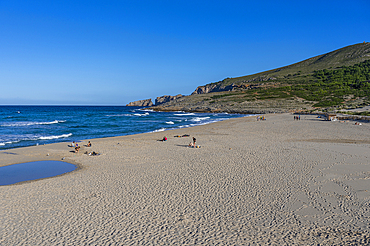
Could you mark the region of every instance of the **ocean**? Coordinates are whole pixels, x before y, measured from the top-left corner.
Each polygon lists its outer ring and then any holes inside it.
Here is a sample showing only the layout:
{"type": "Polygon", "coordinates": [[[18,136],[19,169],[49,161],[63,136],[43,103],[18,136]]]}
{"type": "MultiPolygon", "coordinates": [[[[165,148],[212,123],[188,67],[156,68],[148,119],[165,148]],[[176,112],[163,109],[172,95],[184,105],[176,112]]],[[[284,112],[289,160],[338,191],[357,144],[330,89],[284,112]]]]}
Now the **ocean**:
{"type": "Polygon", "coordinates": [[[140,107],[112,106],[0,106],[0,150],[61,142],[76,141],[87,139],[110,137],[162,131],[173,129],[190,127],[220,121],[227,119],[246,116],[247,115],[220,113],[197,113],[175,112],[156,112],[140,107]]]}

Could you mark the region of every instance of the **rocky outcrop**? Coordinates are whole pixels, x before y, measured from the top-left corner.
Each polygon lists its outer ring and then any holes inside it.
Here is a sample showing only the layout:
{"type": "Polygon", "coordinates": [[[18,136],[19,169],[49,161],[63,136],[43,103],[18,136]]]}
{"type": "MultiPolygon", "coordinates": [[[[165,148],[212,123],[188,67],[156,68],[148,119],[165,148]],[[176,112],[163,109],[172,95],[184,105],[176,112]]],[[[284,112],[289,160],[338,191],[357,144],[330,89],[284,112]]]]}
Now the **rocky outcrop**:
{"type": "Polygon", "coordinates": [[[166,95],[159,97],[158,96],[155,100],[155,105],[158,105],[172,101],[177,99],[183,97],[183,95],[179,94],[175,96],[172,96],[166,95]]]}
{"type": "Polygon", "coordinates": [[[125,106],[141,106],[148,107],[153,106],[153,103],[151,99],[146,99],[144,100],[140,100],[132,102],[131,102],[125,106]]]}
{"type": "Polygon", "coordinates": [[[192,95],[199,94],[203,94],[215,92],[227,91],[231,91],[239,89],[248,89],[249,85],[238,85],[234,84],[228,85],[226,86],[221,83],[215,83],[211,84],[208,84],[204,86],[198,86],[194,92],[193,91],[192,95]]]}
{"type": "Polygon", "coordinates": [[[224,89],[220,83],[215,83],[213,84],[208,84],[204,86],[198,86],[196,89],[192,94],[192,95],[199,94],[204,94],[214,92],[224,91],[224,89]]]}

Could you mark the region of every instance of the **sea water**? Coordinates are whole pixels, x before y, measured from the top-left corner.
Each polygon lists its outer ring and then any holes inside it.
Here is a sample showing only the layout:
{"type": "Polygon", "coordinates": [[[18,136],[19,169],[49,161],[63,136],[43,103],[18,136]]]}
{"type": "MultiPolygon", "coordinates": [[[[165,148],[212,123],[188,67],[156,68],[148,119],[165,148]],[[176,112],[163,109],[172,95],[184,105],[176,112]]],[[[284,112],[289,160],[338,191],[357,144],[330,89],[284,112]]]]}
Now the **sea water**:
{"type": "Polygon", "coordinates": [[[155,132],[206,124],[232,118],[245,116],[245,115],[221,113],[196,113],[174,112],[156,112],[140,107],[112,106],[0,106],[0,150],[60,142],[75,141],[86,139],[100,138],[135,134],[140,133],[155,132]]]}

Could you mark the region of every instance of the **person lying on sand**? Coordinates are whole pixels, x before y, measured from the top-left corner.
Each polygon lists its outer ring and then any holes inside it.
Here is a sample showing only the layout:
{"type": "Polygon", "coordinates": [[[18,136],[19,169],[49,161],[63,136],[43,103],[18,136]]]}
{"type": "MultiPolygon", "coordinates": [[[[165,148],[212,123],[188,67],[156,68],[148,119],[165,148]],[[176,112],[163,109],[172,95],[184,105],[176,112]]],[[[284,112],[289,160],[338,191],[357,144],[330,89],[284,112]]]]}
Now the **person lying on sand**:
{"type": "Polygon", "coordinates": [[[80,146],[76,146],[75,149],[75,153],[78,153],[80,148],[80,146]]]}
{"type": "Polygon", "coordinates": [[[195,148],[201,148],[201,146],[195,145],[195,144],[191,142],[192,143],[189,143],[188,147],[195,148]]]}
{"type": "Polygon", "coordinates": [[[162,140],[156,140],[159,141],[163,141],[161,142],[167,141],[167,137],[165,135],[162,140]]]}
{"type": "Polygon", "coordinates": [[[96,152],[95,151],[91,152],[88,153],[87,151],[84,153],[90,156],[96,156],[101,154],[96,152]]]}

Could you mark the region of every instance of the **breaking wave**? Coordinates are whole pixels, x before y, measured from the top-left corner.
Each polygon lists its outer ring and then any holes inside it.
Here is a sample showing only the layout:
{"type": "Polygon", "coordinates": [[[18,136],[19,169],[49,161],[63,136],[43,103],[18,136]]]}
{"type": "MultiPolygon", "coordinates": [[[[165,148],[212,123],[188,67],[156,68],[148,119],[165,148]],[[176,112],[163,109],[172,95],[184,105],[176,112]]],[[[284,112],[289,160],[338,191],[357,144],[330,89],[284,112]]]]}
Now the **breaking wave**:
{"type": "Polygon", "coordinates": [[[24,122],[8,123],[3,124],[0,126],[9,127],[21,127],[25,126],[40,125],[48,125],[62,123],[67,121],[64,120],[53,120],[55,121],[47,122],[24,122]]]}

